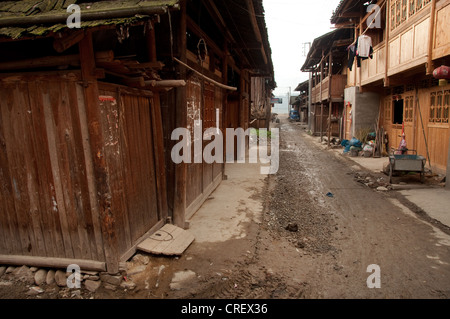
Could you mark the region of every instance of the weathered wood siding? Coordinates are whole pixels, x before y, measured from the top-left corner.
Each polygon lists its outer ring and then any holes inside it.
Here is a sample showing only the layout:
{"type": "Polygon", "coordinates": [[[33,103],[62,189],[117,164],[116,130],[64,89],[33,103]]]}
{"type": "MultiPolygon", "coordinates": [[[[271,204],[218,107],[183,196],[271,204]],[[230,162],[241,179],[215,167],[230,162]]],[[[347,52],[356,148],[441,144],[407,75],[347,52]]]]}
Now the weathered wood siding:
{"type": "Polygon", "coordinates": [[[153,98],[150,94],[113,85],[100,85],[99,105],[101,113],[99,126],[104,139],[103,148],[95,154],[91,153],[84,95],[84,89],[75,74],[61,76],[29,77],[19,76],[0,80],[0,255],[9,255],[64,258],[105,262],[105,248],[102,237],[102,220],[99,215],[98,200],[93,171],[93,156],[100,157],[106,162],[108,182],[111,190],[110,199],[112,219],[119,246],[118,250],[121,256],[132,250],[137,241],[167,214],[161,199],[165,197],[165,189],[160,193],[156,172],[157,158],[163,155],[156,152],[157,147],[154,126],[153,98]]]}
{"type": "MultiPolygon", "coordinates": [[[[192,76],[187,82],[186,91],[187,89],[187,128],[190,129],[192,142],[202,144],[202,152],[206,145],[211,142],[208,140],[202,141],[202,136],[198,136],[198,141],[194,140],[195,121],[202,121],[202,135],[208,127],[216,127],[219,123],[219,127],[222,131],[223,97],[222,89],[217,87],[210,83],[201,79],[196,76],[192,76]],[[219,118],[216,118],[218,109],[219,118]]],[[[194,163],[194,147],[192,144],[191,151],[191,163],[187,164],[187,181],[189,181],[189,186],[186,192],[186,214],[188,218],[199,208],[204,201],[220,182],[223,169],[223,163],[214,163],[210,164],[206,163],[202,160],[202,163],[194,163]]]]}
{"type": "Polygon", "coordinates": [[[70,258],[105,261],[97,205],[93,192],[92,169],[89,147],[86,142],[88,138],[86,123],[83,90],[75,78],[46,76],[41,78],[35,77],[13,79],[0,82],[0,254],[70,258]]]}
{"type": "Polygon", "coordinates": [[[124,255],[130,247],[136,244],[137,240],[149,230],[163,217],[158,208],[159,196],[166,196],[159,192],[157,186],[156,166],[157,155],[155,149],[156,140],[153,135],[152,114],[151,110],[154,106],[153,97],[141,91],[128,89],[115,85],[100,83],[99,87],[103,134],[105,141],[104,154],[108,169],[109,182],[111,189],[111,206],[117,226],[116,230],[119,246],[119,252],[124,255]]]}

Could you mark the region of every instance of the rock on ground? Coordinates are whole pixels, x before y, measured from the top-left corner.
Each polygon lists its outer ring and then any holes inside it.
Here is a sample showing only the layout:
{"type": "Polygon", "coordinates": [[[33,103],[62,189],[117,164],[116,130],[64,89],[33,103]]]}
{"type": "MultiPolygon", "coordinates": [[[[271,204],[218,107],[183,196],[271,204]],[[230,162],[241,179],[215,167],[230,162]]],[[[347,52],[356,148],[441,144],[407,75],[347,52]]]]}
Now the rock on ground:
{"type": "Polygon", "coordinates": [[[66,272],[65,272],[61,270],[57,270],[55,274],[55,280],[57,285],[61,287],[66,287],[67,285],[67,283],[66,272]]]}
{"type": "Polygon", "coordinates": [[[36,271],[34,277],[35,284],[39,286],[43,284],[46,280],[47,276],[47,270],[43,269],[40,269],[36,271]]]}

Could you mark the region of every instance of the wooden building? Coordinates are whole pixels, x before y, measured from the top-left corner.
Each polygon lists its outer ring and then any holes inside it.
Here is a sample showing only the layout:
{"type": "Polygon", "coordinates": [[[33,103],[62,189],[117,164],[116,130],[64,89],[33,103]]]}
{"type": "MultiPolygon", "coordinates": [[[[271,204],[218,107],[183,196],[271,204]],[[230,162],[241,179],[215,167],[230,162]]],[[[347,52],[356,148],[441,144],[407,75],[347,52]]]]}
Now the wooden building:
{"type": "Polygon", "coordinates": [[[450,65],[450,31],[448,27],[448,19],[450,15],[450,0],[386,0],[374,1],[342,0],[333,14],[331,21],[338,28],[352,28],[355,40],[364,34],[371,38],[374,57],[361,61],[360,68],[355,64],[352,70],[347,73],[347,87],[345,93],[346,107],[352,110],[352,122],[348,123],[346,138],[351,138],[357,129],[364,127],[381,128],[386,132],[389,140],[388,148],[397,148],[404,130],[408,147],[427,157],[427,166],[437,173],[444,173],[447,167],[450,132],[449,124],[450,84],[438,86],[438,80],[432,77],[433,70],[442,65],[450,65]],[[368,8],[368,4],[376,5],[368,8]]]}
{"type": "Polygon", "coordinates": [[[224,163],[173,163],[170,151],[176,142],[171,140],[171,132],[178,127],[193,129],[194,120],[203,120],[203,130],[209,127],[249,127],[251,77],[262,77],[273,84],[273,68],[261,0],[248,0],[239,4],[213,0],[113,1],[27,1],[0,1],[0,264],[18,264],[64,268],[73,263],[84,269],[118,273],[121,263],[133,256],[139,243],[169,221],[182,228],[222,179],[224,163]],[[81,27],[68,28],[68,6],[79,2],[81,27]]]}
{"type": "Polygon", "coordinates": [[[344,100],[344,91],[347,80],[347,72],[348,56],[346,48],[353,40],[350,29],[337,29],[314,39],[304,64],[301,69],[302,72],[312,72],[312,78],[311,103],[312,105],[311,114],[313,118],[311,130],[313,134],[321,136],[325,135],[329,136],[342,137],[344,100]]]}
{"type": "Polygon", "coordinates": [[[298,84],[294,91],[299,92],[299,94],[296,98],[295,104],[295,108],[299,113],[300,118],[300,122],[304,123],[308,123],[308,119],[309,99],[309,80],[304,81],[298,84]]]}

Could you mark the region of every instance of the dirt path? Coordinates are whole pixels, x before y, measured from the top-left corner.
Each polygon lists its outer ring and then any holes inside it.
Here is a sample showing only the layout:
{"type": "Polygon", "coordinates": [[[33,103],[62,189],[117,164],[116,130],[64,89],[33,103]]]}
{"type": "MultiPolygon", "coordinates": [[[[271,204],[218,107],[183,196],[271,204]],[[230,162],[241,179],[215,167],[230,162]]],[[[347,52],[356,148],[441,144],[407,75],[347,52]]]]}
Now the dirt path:
{"type": "Polygon", "coordinates": [[[321,150],[298,125],[284,121],[281,125],[280,166],[278,174],[269,176],[266,189],[262,195],[265,200],[263,220],[259,227],[253,226],[245,243],[227,244],[217,250],[229,261],[226,281],[221,278],[205,278],[203,285],[190,289],[188,294],[168,294],[168,297],[222,298],[448,298],[450,294],[450,236],[435,226],[423,220],[400,203],[396,192],[380,193],[354,180],[354,172],[344,158],[340,159],[333,153],[321,150]],[[368,288],[367,280],[373,271],[367,272],[368,265],[379,265],[381,288],[368,288]],[[233,254],[237,251],[248,251],[245,257],[233,254]],[[329,191],[333,197],[326,196],[329,191]]]}
{"type": "MultiPolygon", "coordinates": [[[[394,298],[450,298],[450,233],[446,227],[439,227],[422,214],[415,214],[401,203],[408,203],[396,192],[380,193],[356,181],[354,166],[349,160],[333,152],[323,151],[299,125],[283,120],[280,125],[280,165],[278,173],[270,176],[262,183],[265,187],[257,187],[246,181],[247,198],[264,204],[258,213],[248,211],[244,198],[238,204],[240,217],[238,225],[245,235],[213,243],[205,241],[194,242],[180,258],[144,256],[129,265],[142,269],[130,277],[137,286],[133,289],[106,289],[102,287],[94,294],[81,291],[82,298],[207,299],[249,299],[394,298]],[[367,272],[368,265],[378,265],[380,270],[380,288],[368,288],[367,279],[373,272],[367,272]],[[177,273],[189,278],[178,286],[172,281],[177,273]]],[[[0,287],[0,298],[26,298],[27,287],[15,286],[0,287]]],[[[72,298],[69,291],[65,297],[59,292],[44,294],[39,298],[72,298]]],[[[387,178],[381,175],[376,178],[387,178]]]]}

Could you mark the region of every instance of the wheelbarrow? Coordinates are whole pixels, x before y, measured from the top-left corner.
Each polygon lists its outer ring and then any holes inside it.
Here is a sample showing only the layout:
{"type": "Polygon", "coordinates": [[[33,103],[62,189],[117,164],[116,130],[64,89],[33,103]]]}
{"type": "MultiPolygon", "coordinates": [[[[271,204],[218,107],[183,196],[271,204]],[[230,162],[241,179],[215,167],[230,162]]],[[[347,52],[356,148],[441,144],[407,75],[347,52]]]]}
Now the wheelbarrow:
{"type": "Polygon", "coordinates": [[[389,158],[390,169],[389,172],[389,182],[392,183],[392,176],[394,172],[416,172],[420,173],[420,180],[422,184],[424,181],[426,158],[420,155],[417,155],[417,150],[409,150],[406,152],[414,154],[395,154],[396,150],[392,149],[389,158]]]}

